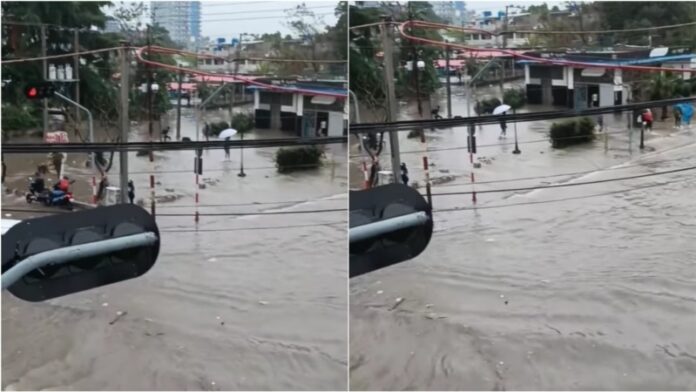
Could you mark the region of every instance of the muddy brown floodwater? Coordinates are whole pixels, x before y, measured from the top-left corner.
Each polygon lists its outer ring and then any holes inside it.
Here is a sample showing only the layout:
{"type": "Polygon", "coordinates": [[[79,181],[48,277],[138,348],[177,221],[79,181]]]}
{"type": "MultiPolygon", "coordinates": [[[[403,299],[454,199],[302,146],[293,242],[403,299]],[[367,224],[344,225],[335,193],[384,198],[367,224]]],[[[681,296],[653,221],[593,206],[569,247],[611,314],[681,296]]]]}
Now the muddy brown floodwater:
{"type": "MultiPolygon", "coordinates": [[[[435,233],[427,249],[418,258],[350,280],[350,343],[351,389],[358,390],[657,390],[690,390],[696,387],[696,170],[665,175],[575,187],[481,194],[474,210],[470,195],[434,196],[435,233]],[[398,307],[393,307],[397,298],[404,299],[398,307]]],[[[605,151],[601,137],[595,144],[555,151],[546,143],[521,143],[522,155],[511,155],[512,125],[505,140],[498,140],[499,127],[489,125],[478,131],[480,148],[477,157],[486,157],[476,172],[477,190],[511,188],[609,179],[696,166],[696,129],[676,130],[668,123],[659,123],[646,139],[646,151],[637,149],[637,133],[633,135],[631,151],[621,118],[605,117],[612,134],[605,151]],[[533,177],[523,181],[507,181],[522,177],[533,177]]],[[[433,177],[455,176],[433,189],[433,193],[469,191],[469,158],[465,149],[430,152],[433,177]]],[[[430,148],[466,146],[464,129],[446,129],[427,132],[430,148]]],[[[520,142],[544,138],[550,122],[518,124],[520,142]]],[[[419,153],[402,155],[411,169],[411,180],[423,182],[419,153]]],[[[420,150],[419,142],[402,137],[401,151],[420,150]]],[[[455,114],[463,113],[462,91],[455,89],[455,114]]],[[[414,115],[413,104],[401,106],[409,117],[414,115]]],[[[353,188],[362,180],[351,178],[353,188]]],[[[352,158],[352,165],[357,166],[360,158],[352,158]]]]}
{"type": "MultiPolygon", "coordinates": [[[[192,171],[193,151],[156,152],[154,165],[146,158],[130,154],[130,171],[136,186],[136,199],[148,197],[149,171],[157,170],[158,222],[162,237],[159,259],[151,271],[140,278],[36,304],[21,301],[7,294],[2,297],[2,389],[154,390],[338,390],[347,388],[347,360],[346,211],[309,214],[229,216],[210,216],[205,214],[341,209],[347,208],[347,165],[344,145],[327,146],[326,164],[321,169],[282,175],[274,169],[274,149],[248,149],[244,151],[246,178],[239,178],[239,150],[231,150],[232,159],[226,162],[222,149],[204,152],[204,189],[200,189],[201,220],[196,231],[193,215],[194,177],[192,171]]],[[[20,196],[3,195],[3,217],[21,218],[38,215],[7,212],[12,208],[28,208],[20,196]]],[[[182,134],[196,139],[190,110],[183,115],[182,134]]],[[[67,168],[74,177],[88,184],[89,172],[78,165],[67,168]]],[[[258,130],[253,137],[281,137],[279,133],[258,130]]],[[[18,181],[29,174],[15,171],[12,175],[18,181]]],[[[145,137],[140,130],[134,139],[145,137]]]]}

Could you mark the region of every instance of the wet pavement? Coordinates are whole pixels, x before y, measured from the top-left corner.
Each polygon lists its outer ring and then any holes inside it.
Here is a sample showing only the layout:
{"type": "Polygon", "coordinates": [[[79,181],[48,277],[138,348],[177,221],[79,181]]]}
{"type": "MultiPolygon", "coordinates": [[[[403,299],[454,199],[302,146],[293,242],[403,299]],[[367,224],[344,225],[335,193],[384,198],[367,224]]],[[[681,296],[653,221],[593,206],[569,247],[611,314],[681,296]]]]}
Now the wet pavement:
{"type": "MultiPolygon", "coordinates": [[[[513,390],[517,389],[558,390],[673,390],[696,389],[696,249],[693,239],[696,235],[696,178],[693,170],[673,174],[563,188],[479,194],[475,209],[470,194],[434,197],[435,232],[427,249],[418,258],[350,280],[351,390],[513,390]],[[398,297],[404,300],[394,309],[398,297]]],[[[520,144],[521,155],[512,155],[513,125],[509,126],[507,139],[499,140],[499,127],[491,125],[477,131],[482,168],[475,170],[477,190],[515,188],[626,177],[696,166],[696,130],[675,130],[670,119],[656,124],[655,131],[647,135],[645,151],[638,150],[636,131],[629,151],[629,137],[623,119],[608,115],[604,117],[610,133],[606,150],[602,138],[589,145],[554,151],[547,141],[520,144]],[[523,177],[525,181],[507,181],[523,177]]],[[[427,133],[429,149],[465,147],[429,153],[432,177],[443,179],[432,193],[471,191],[465,129],[447,129],[427,133]]],[[[517,124],[519,141],[543,140],[551,122],[517,124]]],[[[409,166],[411,180],[423,184],[420,152],[401,156],[409,166]]],[[[420,142],[401,135],[401,151],[422,150],[420,142]]],[[[352,158],[351,187],[359,187],[363,177],[356,168],[360,158],[352,158]]],[[[455,88],[455,114],[466,115],[462,105],[463,91],[455,88]]],[[[415,116],[415,104],[402,105],[407,117],[415,116]]]]}
{"type": "MultiPolygon", "coordinates": [[[[325,165],[320,169],[281,175],[276,171],[273,159],[276,149],[247,149],[243,152],[246,177],[239,178],[240,150],[231,149],[231,159],[226,161],[222,150],[204,151],[204,189],[200,189],[200,224],[194,225],[193,151],[156,152],[154,165],[145,157],[129,154],[131,175],[136,187],[136,199],[149,199],[149,172],[156,169],[157,221],[162,235],[160,255],[153,269],[140,278],[37,304],[25,303],[9,295],[3,295],[3,389],[24,389],[235,390],[338,390],[347,388],[346,211],[283,215],[211,216],[206,214],[342,209],[347,207],[347,165],[344,145],[327,146],[325,165]]],[[[35,166],[32,161],[22,164],[18,156],[9,167],[8,184],[22,184],[35,166]]],[[[3,194],[3,218],[23,218],[41,214],[8,212],[12,208],[29,208],[20,196],[3,194]]],[[[90,172],[76,160],[67,171],[84,184],[78,194],[88,198],[90,172]]],[[[182,135],[196,139],[191,111],[185,110],[182,116],[182,135]]],[[[283,137],[278,131],[256,130],[251,137],[283,137]]],[[[118,160],[108,177],[117,182],[118,160]]],[[[132,139],[147,138],[143,127],[132,139]]],[[[209,118],[226,115],[226,111],[212,112],[209,118]]]]}

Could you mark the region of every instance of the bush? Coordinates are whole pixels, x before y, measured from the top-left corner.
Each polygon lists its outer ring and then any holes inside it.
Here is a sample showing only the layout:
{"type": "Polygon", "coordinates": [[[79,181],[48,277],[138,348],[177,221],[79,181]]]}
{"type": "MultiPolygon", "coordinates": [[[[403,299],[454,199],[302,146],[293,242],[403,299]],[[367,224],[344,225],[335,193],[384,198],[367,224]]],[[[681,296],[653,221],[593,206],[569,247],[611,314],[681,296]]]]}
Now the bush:
{"type": "Polygon", "coordinates": [[[497,98],[492,98],[490,99],[485,99],[476,103],[475,109],[478,115],[487,114],[491,114],[496,107],[502,105],[501,101],[497,98]]]}
{"type": "Polygon", "coordinates": [[[571,145],[580,144],[590,142],[594,139],[595,122],[589,118],[585,117],[578,120],[567,120],[560,123],[553,123],[551,127],[550,135],[553,148],[562,148],[571,145]]]}
{"type": "Polygon", "coordinates": [[[276,163],[279,172],[283,173],[298,170],[303,170],[316,168],[320,166],[322,157],[324,153],[321,149],[315,146],[309,146],[305,147],[288,149],[284,148],[279,149],[276,154],[276,163]]]}
{"type": "Polygon", "coordinates": [[[236,129],[240,133],[245,133],[249,131],[254,129],[255,124],[253,115],[250,113],[238,113],[233,115],[232,120],[232,128],[236,129]]]}
{"type": "Polygon", "coordinates": [[[209,124],[208,137],[215,136],[217,137],[223,130],[230,128],[229,124],[224,121],[220,121],[222,122],[214,122],[209,124]]]}
{"type": "Polygon", "coordinates": [[[20,107],[12,105],[3,105],[1,114],[2,120],[1,126],[3,130],[24,130],[40,126],[40,116],[31,115],[33,114],[24,107],[20,107]]]}
{"type": "Polygon", "coordinates": [[[524,89],[509,89],[504,91],[503,97],[504,103],[510,106],[514,110],[521,108],[526,102],[526,95],[524,89]]]}

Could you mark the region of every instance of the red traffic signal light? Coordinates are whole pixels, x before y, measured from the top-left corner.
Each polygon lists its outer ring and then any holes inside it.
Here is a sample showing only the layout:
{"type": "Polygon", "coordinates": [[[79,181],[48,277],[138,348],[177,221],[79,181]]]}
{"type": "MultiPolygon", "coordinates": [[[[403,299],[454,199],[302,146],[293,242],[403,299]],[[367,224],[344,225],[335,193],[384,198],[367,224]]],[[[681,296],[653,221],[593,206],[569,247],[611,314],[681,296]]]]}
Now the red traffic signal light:
{"type": "Polygon", "coordinates": [[[25,94],[26,98],[31,100],[40,99],[50,98],[54,95],[55,91],[54,86],[50,83],[33,83],[26,86],[25,90],[25,94]]]}

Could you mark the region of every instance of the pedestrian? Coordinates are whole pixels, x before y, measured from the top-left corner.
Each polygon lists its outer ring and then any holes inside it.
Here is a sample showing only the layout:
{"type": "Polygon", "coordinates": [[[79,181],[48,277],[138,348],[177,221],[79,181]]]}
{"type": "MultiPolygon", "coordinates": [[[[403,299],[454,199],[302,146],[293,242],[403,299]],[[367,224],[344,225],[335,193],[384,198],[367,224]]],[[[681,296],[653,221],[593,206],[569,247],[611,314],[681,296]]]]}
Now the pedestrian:
{"type": "MultiPolygon", "coordinates": [[[[499,138],[503,138],[506,137],[506,131],[507,127],[505,118],[501,118],[500,122],[501,132],[499,138]]],[[[504,116],[507,114],[505,112],[501,114],[504,116]]]]}
{"type": "Polygon", "coordinates": [[[599,132],[603,132],[604,126],[603,117],[601,114],[597,119],[597,123],[599,127],[599,132]]]}
{"type": "Polygon", "coordinates": [[[431,110],[431,114],[433,119],[442,119],[442,115],[441,117],[439,113],[440,109],[440,107],[439,104],[436,108],[431,110]]]}
{"type": "Polygon", "coordinates": [[[224,149],[225,153],[225,157],[228,161],[230,158],[230,150],[229,145],[227,142],[229,142],[230,138],[231,137],[228,137],[226,138],[225,139],[226,144],[225,142],[224,149]]]}
{"type": "Polygon", "coordinates": [[[209,141],[210,130],[211,131],[209,123],[205,122],[204,125],[203,129],[203,133],[206,139],[206,141],[209,141]]]}
{"type": "Polygon", "coordinates": [[[401,178],[404,185],[408,185],[409,181],[408,172],[408,170],[406,165],[403,161],[400,166],[401,172],[401,178]]]}
{"type": "Polygon", "coordinates": [[[128,187],[128,197],[130,201],[130,204],[133,204],[134,202],[135,195],[134,190],[134,184],[132,180],[129,180],[127,185],[128,187]]]}
{"type": "Polygon", "coordinates": [[[321,135],[325,137],[328,135],[328,131],[327,122],[324,120],[320,122],[321,135]]]}
{"type": "Polygon", "coordinates": [[[171,140],[171,137],[168,136],[169,130],[170,132],[170,127],[168,126],[161,130],[161,132],[162,140],[166,142],[167,140],[171,140]]]}
{"type": "Polygon", "coordinates": [[[6,164],[4,160],[4,154],[2,154],[2,168],[1,183],[4,185],[6,176],[7,168],[6,164]]]}
{"type": "Polygon", "coordinates": [[[652,131],[653,115],[649,108],[647,109],[643,112],[642,116],[642,120],[643,124],[646,128],[648,131],[652,131]]]}
{"type": "Polygon", "coordinates": [[[675,106],[674,109],[675,128],[678,129],[682,128],[681,127],[682,119],[681,109],[679,106],[675,106]]]}
{"type": "Polygon", "coordinates": [[[462,73],[460,68],[457,72],[458,80],[459,80],[459,84],[461,87],[462,83],[462,73]]]}

